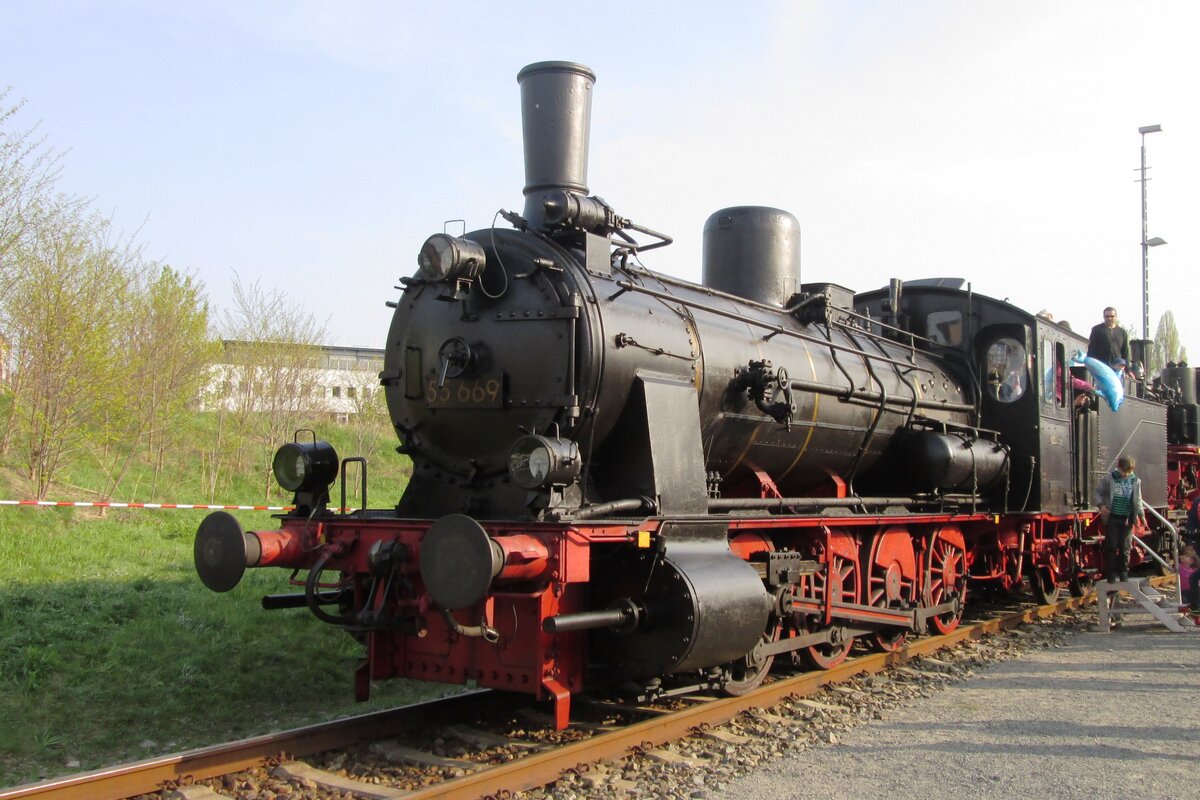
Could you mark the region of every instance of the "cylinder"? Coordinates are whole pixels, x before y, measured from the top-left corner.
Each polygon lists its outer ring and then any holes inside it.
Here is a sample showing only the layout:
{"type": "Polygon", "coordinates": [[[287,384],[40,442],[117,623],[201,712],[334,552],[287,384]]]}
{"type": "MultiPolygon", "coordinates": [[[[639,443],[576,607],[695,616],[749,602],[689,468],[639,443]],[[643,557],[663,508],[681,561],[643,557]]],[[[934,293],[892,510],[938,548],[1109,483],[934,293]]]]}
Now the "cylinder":
{"type": "Polygon", "coordinates": [[[1167,424],[1168,444],[1188,444],[1193,445],[1200,444],[1200,407],[1195,404],[1171,405],[1167,410],[1167,424]]]}
{"type": "Polygon", "coordinates": [[[731,553],[723,540],[719,548],[708,543],[679,543],[673,551],[669,545],[666,558],[654,560],[652,570],[647,561],[614,563],[617,574],[601,573],[600,582],[618,598],[631,597],[644,611],[635,629],[604,637],[600,648],[624,673],[637,679],[706,668],[738,660],[756,646],[765,628],[774,602],[754,568],[731,553]]]}
{"type": "Polygon", "coordinates": [[[783,307],[800,286],[800,227],[797,219],[790,213],[779,209],[755,206],[742,206],[723,209],[712,214],[705,223],[703,235],[703,282],[705,286],[761,303],[783,307]]]}
{"type": "Polygon", "coordinates": [[[561,190],[586,195],[592,88],[596,75],[585,65],[561,61],[546,61],[525,66],[516,76],[521,88],[523,138],[526,182],[524,193],[526,199],[524,216],[531,226],[540,230],[544,221],[543,197],[548,191],[561,190]]]}

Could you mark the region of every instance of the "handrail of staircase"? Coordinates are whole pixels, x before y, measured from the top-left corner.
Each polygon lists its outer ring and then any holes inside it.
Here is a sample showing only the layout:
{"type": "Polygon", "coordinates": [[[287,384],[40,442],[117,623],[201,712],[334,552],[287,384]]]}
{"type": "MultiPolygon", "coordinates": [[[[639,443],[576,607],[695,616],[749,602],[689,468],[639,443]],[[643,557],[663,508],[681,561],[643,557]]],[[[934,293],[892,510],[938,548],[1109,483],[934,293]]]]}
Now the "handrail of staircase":
{"type": "MultiPolygon", "coordinates": [[[[1174,565],[1168,563],[1151,548],[1138,536],[1134,534],[1133,539],[1161,565],[1166,569],[1177,572],[1178,558],[1178,548],[1179,536],[1177,528],[1154,508],[1146,504],[1144,508],[1147,514],[1152,517],[1170,532],[1170,538],[1171,554],[1174,561],[1174,565]]],[[[1181,582],[1177,578],[1175,587],[1176,603],[1178,607],[1182,602],[1182,589],[1181,582]]]]}

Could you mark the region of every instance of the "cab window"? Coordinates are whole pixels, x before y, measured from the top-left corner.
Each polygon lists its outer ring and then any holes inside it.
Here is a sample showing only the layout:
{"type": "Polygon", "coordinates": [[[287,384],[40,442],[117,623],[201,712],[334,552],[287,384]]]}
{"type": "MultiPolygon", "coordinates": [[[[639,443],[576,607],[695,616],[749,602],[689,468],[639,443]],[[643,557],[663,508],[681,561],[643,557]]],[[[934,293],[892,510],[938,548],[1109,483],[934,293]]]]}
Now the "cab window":
{"type": "Polygon", "coordinates": [[[956,347],[962,345],[963,327],[961,312],[954,310],[944,310],[930,313],[926,318],[926,337],[938,344],[956,347]]]}
{"type": "Polygon", "coordinates": [[[1055,351],[1054,342],[1048,338],[1042,340],[1040,363],[1040,368],[1042,375],[1042,401],[1044,405],[1052,407],[1056,404],[1056,399],[1061,404],[1063,392],[1061,371],[1055,357],[1055,351]]]}
{"type": "Polygon", "coordinates": [[[985,390],[993,399],[1003,403],[1015,402],[1025,394],[1028,385],[1026,352],[1024,346],[1014,338],[1004,337],[993,343],[986,352],[985,365],[985,390]]]}

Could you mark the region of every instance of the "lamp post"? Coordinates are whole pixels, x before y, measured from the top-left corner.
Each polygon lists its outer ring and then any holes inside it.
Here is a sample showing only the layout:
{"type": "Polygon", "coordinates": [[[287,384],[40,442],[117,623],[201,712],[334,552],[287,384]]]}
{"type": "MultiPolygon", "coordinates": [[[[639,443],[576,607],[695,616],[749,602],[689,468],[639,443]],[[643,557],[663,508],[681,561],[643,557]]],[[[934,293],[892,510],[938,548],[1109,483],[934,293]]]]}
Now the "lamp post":
{"type": "Polygon", "coordinates": [[[1161,237],[1148,238],[1146,158],[1145,135],[1162,131],[1161,125],[1155,125],[1143,126],[1138,129],[1141,136],[1141,160],[1139,181],[1141,185],[1141,215],[1142,231],[1141,236],[1142,258],[1142,306],[1143,336],[1145,340],[1150,340],[1149,321],[1150,323],[1149,300],[1148,255],[1149,247],[1155,247],[1167,243],[1161,237]]]}

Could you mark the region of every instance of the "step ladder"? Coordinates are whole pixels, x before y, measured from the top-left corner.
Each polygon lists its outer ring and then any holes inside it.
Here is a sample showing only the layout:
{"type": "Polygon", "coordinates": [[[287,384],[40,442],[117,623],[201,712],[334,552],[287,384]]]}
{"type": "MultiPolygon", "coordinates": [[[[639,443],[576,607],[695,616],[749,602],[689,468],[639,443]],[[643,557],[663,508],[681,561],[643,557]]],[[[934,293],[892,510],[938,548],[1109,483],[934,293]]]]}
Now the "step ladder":
{"type": "Polygon", "coordinates": [[[1186,633],[1191,632],[1200,633],[1200,628],[1195,625],[1190,617],[1179,612],[1178,600],[1174,597],[1159,592],[1151,586],[1146,578],[1135,577],[1127,580],[1112,582],[1105,580],[1096,581],[1095,588],[1099,613],[1099,628],[1101,632],[1109,632],[1114,622],[1129,614],[1148,614],[1173,632],[1186,633]],[[1127,601],[1121,598],[1120,592],[1126,592],[1132,599],[1127,601]]]}

